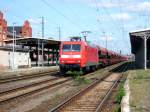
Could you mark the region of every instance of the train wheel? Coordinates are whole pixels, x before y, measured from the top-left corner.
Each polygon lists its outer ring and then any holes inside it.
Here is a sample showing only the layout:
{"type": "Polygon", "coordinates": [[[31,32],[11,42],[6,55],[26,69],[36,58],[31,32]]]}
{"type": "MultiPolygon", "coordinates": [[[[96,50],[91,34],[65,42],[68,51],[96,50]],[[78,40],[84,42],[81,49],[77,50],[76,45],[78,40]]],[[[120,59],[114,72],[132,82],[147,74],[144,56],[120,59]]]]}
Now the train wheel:
{"type": "Polygon", "coordinates": [[[60,75],[65,75],[66,74],[66,70],[64,68],[60,68],[60,75]]]}
{"type": "Polygon", "coordinates": [[[82,68],[82,70],[83,74],[87,73],[86,67],[82,68]]]}

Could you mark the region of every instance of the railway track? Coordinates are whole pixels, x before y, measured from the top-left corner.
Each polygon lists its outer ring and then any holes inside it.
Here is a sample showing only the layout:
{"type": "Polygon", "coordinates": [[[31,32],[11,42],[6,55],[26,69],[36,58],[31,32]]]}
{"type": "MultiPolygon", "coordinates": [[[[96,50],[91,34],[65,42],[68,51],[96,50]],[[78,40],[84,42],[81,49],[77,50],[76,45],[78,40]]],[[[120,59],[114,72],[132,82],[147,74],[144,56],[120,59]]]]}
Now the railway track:
{"type": "Polygon", "coordinates": [[[8,101],[12,99],[20,97],[26,95],[37,92],[42,91],[42,90],[56,86],[66,82],[72,79],[73,78],[68,77],[70,78],[64,78],[56,77],[54,78],[48,79],[43,81],[37,82],[33,84],[26,85],[21,87],[16,88],[1,92],[0,95],[0,103],[8,101]]]}
{"type": "MultiPolygon", "coordinates": [[[[99,112],[102,108],[102,107],[110,94],[112,91],[114,87],[116,87],[119,81],[123,75],[120,75],[120,73],[110,73],[108,74],[102,78],[93,82],[93,83],[83,90],[79,92],[67,100],[63,102],[54,108],[49,111],[51,112],[99,112]]],[[[118,71],[121,72],[122,72],[127,69],[128,65],[124,66],[122,66],[122,68],[118,71]]]]}
{"type": "MultiPolygon", "coordinates": [[[[15,98],[20,97],[31,93],[35,93],[34,92],[43,90],[47,88],[53,87],[61,84],[67,81],[73,79],[71,78],[55,77],[49,77],[48,79],[44,80],[42,80],[30,83],[30,84],[23,85],[16,87],[9,88],[5,90],[0,91],[0,103],[3,102],[5,102],[15,98]],[[62,80],[62,81],[58,82],[55,82],[58,80],[62,80]],[[61,79],[65,79],[63,80],[61,79]]],[[[55,71],[53,72],[38,74],[38,75],[36,74],[24,76],[14,77],[5,79],[1,79],[0,82],[0,84],[6,84],[6,83],[18,81],[25,80],[33,78],[36,78],[49,75],[57,74],[58,72],[59,71],[55,71]]]]}
{"type": "Polygon", "coordinates": [[[27,75],[18,76],[5,78],[1,78],[0,80],[0,84],[11,82],[14,81],[12,82],[20,80],[24,80],[32,78],[40,77],[41,76],[54,75],[59,73],[59,70],[55,70],[57,71],[52,71],[50,72],[37,74],[27,75]]]}

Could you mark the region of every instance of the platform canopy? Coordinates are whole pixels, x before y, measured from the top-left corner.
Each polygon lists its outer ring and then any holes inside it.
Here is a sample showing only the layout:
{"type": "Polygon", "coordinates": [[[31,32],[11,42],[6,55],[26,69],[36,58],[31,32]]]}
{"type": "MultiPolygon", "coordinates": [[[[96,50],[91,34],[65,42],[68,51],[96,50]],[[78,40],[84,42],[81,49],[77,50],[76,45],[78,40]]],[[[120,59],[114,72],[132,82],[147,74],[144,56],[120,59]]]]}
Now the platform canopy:
{"type": "Polygon", "coordinates": [[[147,66],[150,66],[150,37],[149,39],[150,35],[150,29],[141,29],[143,30],[139,30],[133,31],[129,33],[130,37],[131,45],[131,51],[134,55],[135,53],[135,62],[138,67],[144,67],[145,71],[147,68],[147,66]]]}
{"type": "MultiPolygon", "coordinates": [[[[150,27],[149,29],[145,29],[132,31],[129,33],[130,37],[131,45],[131,52],[134,54],[136,54],[143,44],[145,36],[147,39],[150,35],[150,27]]],[[[149,50],[150,46],[150,39],[148,39],[147,42],[147,47],[149,50]]]]}
{"type": "MultiPolygon", "coordinates": [[[[39,45],[39,46],[43,45],[41,44],[44,43],[44,47],[47,48],[54,48],[58,49],[59,45],[60,45],[60,41],[55,40],[51,39],[46,39],[38,38],[30,37],[27,37],[23,38],[16,38],[16,40],[15,40],[17,45],[21,45],[34,47],[39,45]]],[[[5,40],[6,45],[7,44],[11,44],[13,41],[13,39],[7,39],[9,40],[5,40]]]]}

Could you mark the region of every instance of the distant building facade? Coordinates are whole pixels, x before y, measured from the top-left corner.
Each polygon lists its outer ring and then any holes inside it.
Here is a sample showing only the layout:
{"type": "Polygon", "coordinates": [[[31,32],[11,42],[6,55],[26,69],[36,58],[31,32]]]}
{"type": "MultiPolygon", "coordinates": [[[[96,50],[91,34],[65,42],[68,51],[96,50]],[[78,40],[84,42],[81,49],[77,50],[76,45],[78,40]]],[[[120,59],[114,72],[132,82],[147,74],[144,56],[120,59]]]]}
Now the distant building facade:
{"type": "MultiPolygon", "coordinates": [[[[26,20],[23,25],[24,26],[14,26],[14,30],[16,33],[17,37],[22,37],[20,38],[24,37],[22,38],[31,37],[32,37],[32,29],[28,20],[26,20]]],[[[13,30],[13,26],[8,26],[8,30],[9,34],[8,32],[8,38],[11,38],[12,36],[13,30]]]]}
{"type": "Polygon", "coordinates": [[[29,52],[27,50],[17,49],[16,49],[14,53],[14,57],[13,58],[13,53],[11,48],[5,47],[0,47],[0,56],[1,54],[0,63],[0,70],[3,69],[5,69],[12,68],[13,64],[14,61],[14,68],[17,68],[15,69],[20,68],[29,67],[31,66],[31,62],[29,52]]]}
{"type": "MultiPolygon", "coordinates": [[[[4,16],[2,12],[0,10],[0,46],[3,46],[4,44],[4,40],[11,39],[12,39],[13,35],[13,26],[9,26],[8,27],[7,22],[4,18],[4,16]]],[[[18,38],[20,37],[21,38],[32,37],[32,28],[29,21],[27,19],[23,24],[22,26],[14,26],[14,30],[18,38]]]]}
{"type": "Polygon", "coordinates": [[[0,10],[0,46],[1,46],[5,43],[3,42],[7,37],[7,21],[4,19],[3,14],[0,10]]]}
{"type": "MultiPolygon", "coordinates": [[[[13,53],[13,46],[12,48],[13,44],[11,43],[7,44],[6,41],[13,38],[13,26],[9,26],[8,27],[7,22],[4,18],[4,16],[2,12],[0,10],[0,58],[1,56],[0,61],[0,69],[8,68],[12,68],[12,67],[16,68],[25,67],[29,67],[31,66],[31,62],[30,57],[29,50],[21,47],[18,45],[14,45],[15,50],[13,53]]],[[[32,37],[32,29],[30,25],[29,21],[26,20],[22,26],[14,26],[15,36],[17,38],[21,38],[32,37]]]]}

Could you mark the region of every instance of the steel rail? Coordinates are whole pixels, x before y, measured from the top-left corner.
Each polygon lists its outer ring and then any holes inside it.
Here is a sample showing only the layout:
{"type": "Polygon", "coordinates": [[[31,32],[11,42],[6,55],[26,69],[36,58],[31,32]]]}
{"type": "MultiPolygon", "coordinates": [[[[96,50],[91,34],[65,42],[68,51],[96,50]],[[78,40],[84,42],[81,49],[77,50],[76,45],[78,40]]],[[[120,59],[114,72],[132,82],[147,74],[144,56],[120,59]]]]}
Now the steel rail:
{"type": "Polygon", "coordinates": [[[52,80],[47,81],[38,83],[36,84],[30,85],[20,88],[14,90],[6,91],[6,94],[4,91],[1,95],[0,93],[0,103],[3,102],[16,98],[22,96],[32,93],[39,91],[41,91],[48,88],[52,88],[53,87],[64,83],[71,80],[73,78],[67,78],[63,80],[52,84],[48,84],[48,85],[42,87],[38,87],[36,86],[41,86],[39,85],[50,83],[52,80]],[[36,89],[31,90],[27,92],[24,91],[27,89],[31,89],[35,87],[37,87],[36,89]],[[19,90],[19,93],[16,95],[17,94],[13,95],[15,92],[18,92],[19,90]],[[23,92],[20,93],[21,90],[23,92]],[[12,97],[11,95],[12,93],[12,97]]]}
{"type": "MultiPolygon", "coordinates": [[[[72,102],[73,101],[74,101],[79,98],[81,98],[79,97],[85,94],[83,93],[89,92],[92,88],[96,86],[102,81],[112,74],[113,73],[109,73],[107,74],[103,77],[95,81],[87,87],[84,89],[78,92],[70,98],[66,100],[52,109],[51,108],[50,112],[56,112],[62,109],[72,102]]],[[[117,81],[114,82],[117,83],[120,78],[119,77],[117,81]]],[[[115,84],[112,88],[111,86],[111,91],[113,88],[114,86],[115,88],[115,84]]],[[[118,67],[117,69],[119,69],[118,67]]],[[[107,93],[109,93],[108,91],[107,93]]]]}
{"type": "Polygon", "coordinates": [[[44,73],[40,73],[29,75],[25,75],[21,76],[13,77],[4,78],[0,79],[0,84],[6,83],[14,81],[25,80],[30,78],[41,77],[39,76],[53,75],[57,74],[59,71],[57,70],[55,71],[53,71],[44,73]]]}
{"type": "MultiPolygon", "coordinates": [[[[117,86],[117,85],[119,81],[123,76],[123,74],[121,74],[121,75],[114,83],[111,87],[107,92],[105,96],[103,97],[102,101],[100,101],[99,105],[97,107],[95,112],[100,112],[102,108],[102,107],[107,99],[110,95],[112,92],[115,86],[117,86]]],[[[123,71],[127,69],[128,65],[128,63],[124,69],[123,67],[123,71]]],[[[122,70],[121,69],[121,71],[122,71],[122,70]]]]}

